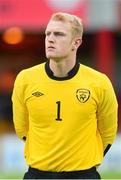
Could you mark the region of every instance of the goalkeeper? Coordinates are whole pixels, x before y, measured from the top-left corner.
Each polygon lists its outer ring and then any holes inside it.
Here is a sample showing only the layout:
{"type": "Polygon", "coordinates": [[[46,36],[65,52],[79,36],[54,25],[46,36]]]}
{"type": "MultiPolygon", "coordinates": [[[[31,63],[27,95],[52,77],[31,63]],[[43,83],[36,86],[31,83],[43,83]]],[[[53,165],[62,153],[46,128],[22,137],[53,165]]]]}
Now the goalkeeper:
{"type": "Polygon", "coordinates": [[[28,171],[24,174],[24,179],[101,179],[96,167],[102,163],[105,153],[107,152],[114,141],[117,130],[117,100],[111,83],[106,75],[84,65],[80,63],[81,59],[78,61],[76,57],[77,51],[82,42],[83,28],[81,19],[74,15],[63,13],[55,13],[51,18],[47,26],[45,33],[45,48],[47,60],[46,62],[27,69],[20,72],[17,77],[15,83],[12,97],[13,105],[13,119],[16,132],[19,138],[25,142],[25,157],[28,167],[28,171]]]}

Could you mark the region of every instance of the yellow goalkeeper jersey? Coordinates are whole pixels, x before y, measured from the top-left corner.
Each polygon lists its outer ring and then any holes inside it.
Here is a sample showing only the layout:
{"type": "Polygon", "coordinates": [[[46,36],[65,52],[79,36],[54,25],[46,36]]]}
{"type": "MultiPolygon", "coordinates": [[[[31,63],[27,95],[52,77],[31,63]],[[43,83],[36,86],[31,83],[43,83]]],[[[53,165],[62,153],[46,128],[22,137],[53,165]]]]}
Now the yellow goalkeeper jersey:
{"type": "Polygon", "coordinates": [[[47,62],[24,70],[19,73],[16,79],[12,96],[13,106],[13,119],[17,135],[22,139],[26,138],[25,145],[25,158],[28,165],[34,168],[41,170],[57,172],[66,171],[72,171],[88,169],[101,163],[104,155],[104,151],[109,144],[112,144],[115,138],[117,129],[117,100],[111,83],[107,76],[97,71],[82,64],[77,63],[73,69],[69,72],[67,77],[55,77],[49,66],[49,62],[47,62]]]}

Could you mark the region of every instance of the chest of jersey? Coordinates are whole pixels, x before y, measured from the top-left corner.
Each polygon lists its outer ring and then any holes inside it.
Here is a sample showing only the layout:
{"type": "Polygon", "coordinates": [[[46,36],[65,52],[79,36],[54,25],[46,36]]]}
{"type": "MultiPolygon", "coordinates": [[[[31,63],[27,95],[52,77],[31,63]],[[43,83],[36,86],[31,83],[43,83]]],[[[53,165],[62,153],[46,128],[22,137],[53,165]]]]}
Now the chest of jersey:
{"type": "Polygon", "coordinates": [[[27,87],[26,94],[26,105],[30,116],[34,124],[36,122],[41,126],[45,127],[55,122],[56,123],[72,124],[72,126],[73,126],[79,122],[84,123],[90,120],[96,116],[96,102],[94,97],[95,95],[93,91],[89,85],[84,85],[80,83],[76,82],[72,82],[68,81],[68,82],[55,81],[53,82],[45,82],[33,84],[31,84],[27,87]]]}

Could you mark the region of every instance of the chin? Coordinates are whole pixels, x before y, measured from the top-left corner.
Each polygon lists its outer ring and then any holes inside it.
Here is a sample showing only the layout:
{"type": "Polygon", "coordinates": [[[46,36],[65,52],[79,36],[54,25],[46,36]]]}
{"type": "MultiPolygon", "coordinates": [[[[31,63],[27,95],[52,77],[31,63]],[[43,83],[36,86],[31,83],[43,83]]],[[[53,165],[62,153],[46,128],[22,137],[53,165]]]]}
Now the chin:
{"type": "Polygon", "coordinates": [[[46,53],[46,58],[49,59],[54,60],[52,61],[58,62],[62,60],[62,59],[66,57],[53,55],[48,53],[47,55],[46,53]]]}
{"type": "Polygon", "coordinates": [[[58,59],[58,57],[48,54],[45,56],[49,59],[53,59],[54,60],[58,59]]]}

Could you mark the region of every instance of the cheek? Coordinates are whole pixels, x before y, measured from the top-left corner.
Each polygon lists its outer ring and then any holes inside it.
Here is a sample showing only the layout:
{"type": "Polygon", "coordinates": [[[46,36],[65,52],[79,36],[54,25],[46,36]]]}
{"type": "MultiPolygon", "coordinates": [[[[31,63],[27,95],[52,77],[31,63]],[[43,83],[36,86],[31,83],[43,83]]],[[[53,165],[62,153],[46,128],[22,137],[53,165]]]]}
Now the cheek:
{"type": "Polygon", "coordinates": [[[63,52],[69,53],[70,52],[72,48],[70,47],[72,46],[66,43],[62,45],[62,48],[63,52]]]}
{"type": "Polygon", "coordinates": [[[69,41],[65,41],[61,43],[61,46],[63,50],[66,50],[71,49],[71,43],[67,42],[69,41]]]}
{"type": "Polygon", "coordinates": [[[66,54],[68,52],[68,48],[64,43],[60,48],[60,53],[62,54],[66,54]]]}

